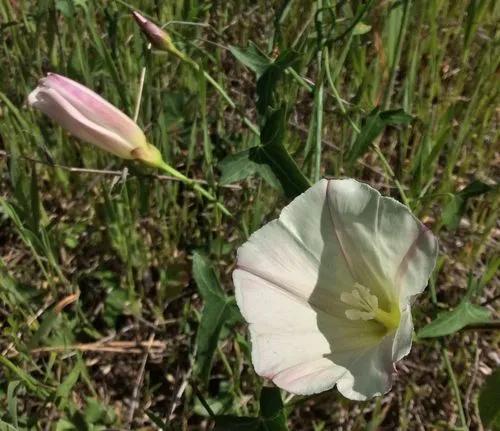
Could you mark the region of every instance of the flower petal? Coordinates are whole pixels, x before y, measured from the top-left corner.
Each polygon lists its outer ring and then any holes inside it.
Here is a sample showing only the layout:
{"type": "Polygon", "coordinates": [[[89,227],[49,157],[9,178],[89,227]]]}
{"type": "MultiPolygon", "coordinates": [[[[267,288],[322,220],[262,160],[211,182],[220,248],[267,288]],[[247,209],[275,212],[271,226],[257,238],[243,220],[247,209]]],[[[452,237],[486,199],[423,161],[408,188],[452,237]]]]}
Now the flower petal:
{"type": "Polygon", "coordinates": [[[252,344],[252,361],[256,372],[260,375],[271,379],[280,387],[297,394],[307,394],[316,393],[334,386],[340,376],[347,372],[347,367],[337,365],[332,358],[332,351],[355,357],[359,351],[364,351],[378,344],[380,340],[380,327],[376,322],[352,321],[340,316],[335,316],[315,307],[304,299],[256,275],[238,268],[233,274],[236,291],[236,300],[245,319],[249,322],[252,344]]]}
{"type": "Polygon", "coordinates": [[[90,121],[54,89],[41,87],[37,87],[28,97],[29,104],[40,110],[76,137],[95,145],[122,158],[128,159],[132,158],[131,151],[135,148],[132,144],[124,139],[116,133],[90,121]]]}
{"type": "Polygon", "coordinates": [[[407,298],[408,293],[415,294],[424,289],[435,262],[437,248],[435,238],[422,223],[412,215],[408,208],[391,198],[381,196],[378,191],[367,185],[352,179],[329,181],[328,195],[333,218],[335,222],[340,241],[346,253],[352,260],[352,269],[359,282],[376,292],[382,308],[388,308],[390,300],[407,298]]]}
{"type": "Polygon", "coordinates": [[[114,106],[97,94],[88,88],[66,77],[56,74],[49,73],[46,78],[42,79],[40,85],[44,88],[49,88],[54,90],[70,103],[79,112],[90,121],[104,128],[109,129],[119,135],[125,140],[134,144],[134,147],[142,146],[147,142],[143,132],[134,121],[114,106]]]}
{"type": "MultiPolygon", "coordinates": [[[[248,241],[238,251],[238,268],[246,270],[285,289],[290,294],[314,303],[321,307],[332,307],[339,302],[338,298],[343,291],[351,291],[355,281],[345,263],[345,257],[335,235],[326,198],[327,180],[322,180],[296,199],[283,210],[278,220],[272,221],[251,236],[248,241]]],[[[343,307],[341,311],[343,317],[343,307]]]]}
{"type": "Polygon", "coordinates": [[[400,324],[396,332],[388,333],[377,345],[363,351],[359,349],[355,352],[347,352],[333,353],[331,360],[339,365],[347,368],[349,372],[343,375],[336,385],[338,389],[346,398],[357,400],[364,400],[368,398],[386,393],[392,387],[393,363],[400,360],[409,353],[411,347],[413,327],[410,307],[407,303],[406,309],[402,310],[400,324]]]}
{"type": "Polygon", "coordinates": [[[355,400],[362,400],[383,394],[390,390],[392,383],[393,364],[392,357],[392,348],[394,341],[394,333],[384,337],[379,344],[364,350],[359,349],[351,352],[342,352],[333,354],[331,360],[349,370],[337,381],[337,388],[341,394],[350,399],[355,400]]]}
{"type": "Polygon", "coordinates": [[[410,304],[406,304],[404,309],[401,312],[401,318],[400,323],[395,335],[392,349],[392,359],[394,363],[400,360],[404,357],[409,354],[412,345],[413,325],[411,313],[410,304]]]}

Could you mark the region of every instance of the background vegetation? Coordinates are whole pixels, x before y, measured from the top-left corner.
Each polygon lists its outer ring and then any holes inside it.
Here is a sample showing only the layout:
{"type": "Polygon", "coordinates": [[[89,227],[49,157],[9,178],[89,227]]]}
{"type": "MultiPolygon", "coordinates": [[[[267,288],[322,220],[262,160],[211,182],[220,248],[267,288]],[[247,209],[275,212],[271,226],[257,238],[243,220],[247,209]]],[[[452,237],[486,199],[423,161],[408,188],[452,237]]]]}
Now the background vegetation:
{"type": "Polygon", "coordinates": [[[499,207],[498,85],[500,4],[494,0],[245,1],[187,0],[155,1],[37,0],[0,0],[0,429],[42,430],[157,429],[214,429],[213,415],[239,415],[248,419],[219,418],[217,429],[284,430],[286,421],[291,430],[460,429],[494,427],[498,394],[499,334],[491,329],[498,323],[499,207]],[[365,402],[350,402],[333,390],[312,398],[293,397],[265,388],[250,366],[248,335],[233,303],[231,277],[237,247],[254,231],[277,214],[296,192],[292,169],[281,174],[262,154],[262,146],[275,143],[285,147],[311,182],[323,176],[358,178],[406,203],[440,238],[440,258],[429,287],[414,305],[414,321],[419,336],[410,355],[399,364],[395,387],[386,396],[365,402]],[[191,177],[203,180],[234,215],[232,219],[179,183],[113,157],[72,138],[41,115],[24,107],[27,95],[48,70],[63,74],[90,86],[133,118],[135,112],[150,141],[160,148],[166,160],[191,177]],[[151,51],[130,15],[130,6],[166,27],[177,45],[214,78],[228,96],[224,97],[201,74],[172,55],[151,51]],[[261,142],[247,125],[251,122],[267,131],[261,142]]]}

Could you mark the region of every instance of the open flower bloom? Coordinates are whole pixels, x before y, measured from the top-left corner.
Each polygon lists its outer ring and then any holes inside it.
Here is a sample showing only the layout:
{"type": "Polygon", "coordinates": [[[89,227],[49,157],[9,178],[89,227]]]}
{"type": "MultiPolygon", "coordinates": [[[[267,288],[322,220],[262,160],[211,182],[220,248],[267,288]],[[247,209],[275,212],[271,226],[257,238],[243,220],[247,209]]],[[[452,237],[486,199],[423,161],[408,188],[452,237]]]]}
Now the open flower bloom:
{"type": "Polygon", "coordinates": [[[28,103],[41,111],[73,135],[100,148],[125,159],[136,159],[150,165],[156,166],[161,163],[162,158],[159,152],[155,147],[148,143],[143,132],[136,123],[122,112],[98,95],[86,87],[64,76],[49,73],[45,78],[41,79],[37,88],[31,92],[28,98],[28,103]]]}
{"type": "Polygon", "coordinates": [[[279,387],[296,394],[312,394],[336,387],[347,398],[361,400],[387,392],[391,386],[393,364],[409,353],[413,329],[410,306],[413,297],[423,291],[435,264],[437,253],[437,241],[431,232],[403,205],[391,198],[383,197],[372,187],[351,179],[339,180],[321,180],[283,209],[279,219],[272,221],[253,234],[238,251],[237,269],[233,273],[237,302],[244,318],[248,321],[252,344],[252,359],[256,373],[272,380],[279,387]]]}

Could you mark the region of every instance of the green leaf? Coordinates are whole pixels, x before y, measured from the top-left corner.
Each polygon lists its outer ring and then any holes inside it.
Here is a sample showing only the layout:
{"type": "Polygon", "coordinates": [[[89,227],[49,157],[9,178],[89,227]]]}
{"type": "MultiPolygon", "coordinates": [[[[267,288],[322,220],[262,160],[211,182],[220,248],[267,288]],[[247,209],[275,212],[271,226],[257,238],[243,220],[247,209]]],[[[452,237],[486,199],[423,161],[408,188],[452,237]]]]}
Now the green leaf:
{"type": "Polygon", "coordinates": [[[448,201],[443,210],[442,217],[443,222],[446,227],[451,230],[455,230],[458,226],[467,206],[467,202],[470,198],[484,194],[494,189],[495,188],[480,181],[475,180],[460,191],[454,194],[450,195],[449,201],[448,201]]]}
{"type": "Polygon", "coordinates": [[[108,294],[105,301],[104,305],[103,316],[104,320],[109,327],[114,328],[116,324],[118,317],[123,314],[129,300],[127,292],[119,287],[114,287],[108,294]]]}
{"type": "Polygon", "coordinates": [[[413,119],[413,117],[405,112],[403,109],[398,109],[394,110],[390,110],[381,112],[379,116],[382,121],[384,125],[405,125],[410,123],[413,119]]]}
{"type": "Polygon", "coordinates": [[[50,393],[47,387],[42,384],[25,371],[20,368],[4,356],[0,355],[0,365],[2,365],[13,373],[25,384],[26,388],[33,392],[38,396],[42,398],[48,397],[50,393]]]}
{"type": "Polygon", "coordinates": [[[29,307],[35,303],[34,299],[39,296],[39,292],[34,288],[30,286],[21,284],[11,276],[3,266],[3,263],[0,261],[0,284],[0,293],[8,296],[10,302],[15,305],[23,305],[29,307]]]}
{"type": "Polygon", "coordinates": [[[83,416],[84,416],[86,422],[91,424],[98,423],[101,419],[105,417],[107,412],[101,400],[94,399],[90,397],[86,397],[86,405],[83,416]]]}
{"type": "Polygon", "coordinates": [[[259,174],[269,183],[273,186],[277,186],[278,181],[287,196],[293,198],[306,190],[310,184],[284,146],[286,111],[283,105],[277,109],[278,101],[276,95],[277,85],[284,75],[285,71],[299,59],[298,54],[292,51],[284,51],[274,62],[265,61],[262,54],[254,46],[246,51],[236,50],[232,51],[241,61],[261,76],[257,79],[257,110],[263,120],[260,136],[261,145],[249,149],[227,158],[221,163],[222,175],[222,181],[227,184],[247,177],[254,174],[259,174]]]}
{"type": "Polygon", "coordinates": [[[226,184],[240,180],[254,174],[259,174],[272,186],[283,190],[287,197],[293,198],[302,193],[310,187],[309,181],[302,173],[295,162],[286,149],[283,143],[285,138],[286,110],[284,106],[268,115],[261,132],[261,145],[256,146],[225,158],[221,163],[222,176],[221,183],[226,184]]]}
{"type": "Polygon", "coordinates": [[[264,53],[262,53],[254,43],[250,42],[249,46],[245,49],[234,46],[229,46],[229,49],[238,61],[256,73],[258,79],[262,74],[263,75],[272,62],[264,53]]]}
{"type": "Polygon", "coordinates": [[[466,202],[461,196],[457,195],[450,195],[449,200],[446,204],[443,209],[442,216],[442,221],[447,228],[451,230],[455,230],[459,225],[460,220],[466,208],[466,202]]]}
{"type": "MultiPolygon", "coordinates": [[[[58,421],[55,428],[55,431],[76,431],[74,424],[67,419],[66,418],[62,418],[58,420],[58,421]]],[[[88,428],[84,428],[85,431],[88,428]]]]}
{"type": "Polygon", "coordinates": [[[260,115],[265,116],[270,108],[272,108],[275,103],[275,96],[276,88],[278,83],[284,75],[285,70],[297,62],[299,58],[298,53],[291,51],[284,51],[276,60],[269,65],[258,80],[256,88],[257,96],[257,110],[260,115]]]}
{"type": "Polygon", "coordinates": [[[260,415],[265,421],[265,425],[264,429],[268,431],[284,431],[288,430],[286,417],[280,391],[278,388],[272,387],[263,387],[261,392],[260,401],[260,415]]]}
{"type": "Polygon", "coordinates": [[[30,229],[34,232],[38,232],[40,226],[41,212],[41,206],[39,197],[38,182],[36,167],[32,166],[32,171],[30,187],[31,219],[30,229]]]}
{"type": "Polygon", "coordinates": [[[229,415],[216,416],[216,420],[215,431],[288,431],[286,416],[284,410],[280,392],[278,388],[263,387],[260,396],[260,410],[259,417],[240,417],[229,415]]]}
{"type": "Polygon", "coordinates": [[[47,312],[45,314],[37,330],[30,339],[27,344],[28,349],[31,350],[35,348],[44,343],[50,333],[55,326],[57,326],[60,320],[60,316],[58,312],[57,314],[53,308],[47,312]]]}
{"type": "Polygon", "coordinates": [[[166,423],[158,416],[154,413],[150,411],[146,410],[145,412],[148,417],[159,429],[163,431],[167,431],[170,429],[167,423],[166,423]]]}
{"type": "Polygon", "coordinates": [[[370,112],[361,130],[348,154],[347,159],[348,163],[352,163],[366,152],[373,141],[382,133],[386,126],[391,125],[402,125],[410,123],[414,118],[401,109],[385,111],[382,111],[377,107],[370,112]]]}
{"type": "Polygon", "coordinates": [[[220,181],[222,185],[230,184],[239,181],[256,174],[261,176],[267,183],[276,188],[281,188],[280,183],[276,177],[268,164],[266,164],[266,158],[259,146],[256,146],[226,157],[220,162],[219,167],[222,171],[222,175],[220,181]]]}
{"type": "Polygon", "coordinates": [[[243,417],[239,417],[231,415],[222,415],[216,417],[214,431],[261,431],[261,422],[259,418],[243,417]]]}
{"type": "Polygon", "coordinates": [[[238,322],[241,318],[237,307],[234,298],[227,296],[220,286],[214,270],[208,259],[196,252],[193,256],[193,275],[201,295],[204,300],[204,306],[200,323],[197,334],[197,349],[196,369],[202,379],[207,383],[209,376],[213,358],[218,342],[221,331],[225,325],[231,326],[238,322]]]}
{"type": "Polygon", "coordinates": [[[459,192],[457,194],[466,199],[484,194],[494,189],[495,188],[482,182],[478,180],[475,180],[459,192]]]}
{"type": "Polygon", "coordinates": [[[261,132],[261,141],[262,145],[259,147],[262,153],[263,159],[269,166],[279,181],[287,197],[293,198],[304,192],[310,187],[310,183],[300,170],[294,160],[288,152],[284,145],[286,117],[286,111],[284,105],[278,110],[273,112],[266,120],[261,132]]]}
{"type": "Polygon", "coordinates": [[[12,422],[18,428],[17,407],[17,401],[16,394],[18,386],[22,383],[18,380],[14,380],[8,384],[7,393],[7,402],[9,414],[12,422]]]}
{"type": "Polygon", "coordinates": [[[482,387],[479,395],[478,404],[481,420],[484,426],[490,428],[494,431],[500,430],[500,368],[497,368],[485,381],[482,387]]]}
{"type": "Polygon", "coordinates": [[[419,338],[425,338],[438,337],[455,333],[468,325],[473,324],[487,323],[491,320],[490,313],[486,308],[471,304],[469,301],[463,301],[458,307],[451,311],[443,312],[438,314],[437,318],[420,330],[417,334],[419,338]]]}
{"type": "Polygon", "coordinates": [[[18,428],[11,425],[4,421],[0,419],[0,431],[18,431],[18,428]]]}
{"type": "Polygon", "coordinates": [[[56,396],[60,398],[59,408],[64,408],[66,405],[72,390],[75,385],[78,381],[82,372],[85,367],[81,360],[77,360],[76,364],[71,371],[66,377],[62,383],[58,386],[56,392],[56,396]]]}

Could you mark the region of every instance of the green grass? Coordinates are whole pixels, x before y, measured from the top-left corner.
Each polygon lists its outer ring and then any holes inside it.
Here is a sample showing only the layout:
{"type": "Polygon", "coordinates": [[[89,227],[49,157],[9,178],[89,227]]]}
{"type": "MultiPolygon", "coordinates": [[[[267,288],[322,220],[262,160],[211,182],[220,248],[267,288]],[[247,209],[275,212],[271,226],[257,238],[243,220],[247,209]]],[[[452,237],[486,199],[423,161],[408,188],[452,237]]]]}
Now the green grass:
{"type": "MultiPolygon", "coordinates": [[[[0,0],[0,420],[0,429],[90,429],[152,429],[162,421],[167,429],[212,429],[206,405],[216,414],[257,415],[261,381],[252,370],[246,329],[242,323],[222,330],[209,379],[201,379],[195,345],[204,309],[191,269],[193,252],[203,252],[213,264],[224,289],[230,297],[236,248],[256,229],[277,215],[288,199],[268,171],[232,184],[220,185],[222,160],[259,143],[249,123],[262,127],[264,115],[258,109],[255,74],[233,57],[231,45],[245,49],[251,41],[271,59],[290,50],[297,53],[297,60],[284,73],[273,95],[287,109],[284,145],[311,183],[323,176],[348,176],[367,181],[383,193],[405,201],[440,239],[440,258],[429,289],[417,300],[413,315],[417,332],[440,312],[457,306],[474,280],[484,278],[472,302],[485,305],[498,320],[498,238],[499,179],[498,87],[500,4],[494,0],[318,1],[129,1],[132,6],[166,27],[176,44],[207,72],[229,96],[225,98],[203,75],[171,55],[149,50],[124,1],[64,0],[17,1],[0,0]],[[171,165],[191,178],[202,180],[235,217],[226,217],[217,206],[179,182],[157,177],[151,170],[120,160],[73,139],[44,117],[24,106],[27,96],[47,70],[82,81],[132,117],[138,108],[138,122],[171,165]],[[413,117],[409,124],[390,125],[359,153],[355,153],[365,120],[377,105],[383,110],[402,109],[413,117]],[[145,73],[142,97],[138,98],[143,69],[145,73]],[[482,186],[458,193],[473,182],[482,186]]],[[[467,329],[441,339],[422,339],[415,343],[411,355],[401,363],[395,388],[383,398],[362,403],[345,400],[334,390],[309,399],[285,398],[290,430],[369,429],[480,429],[477,397],[483,380],[495,367],[498,332],[467,329]]]]}

